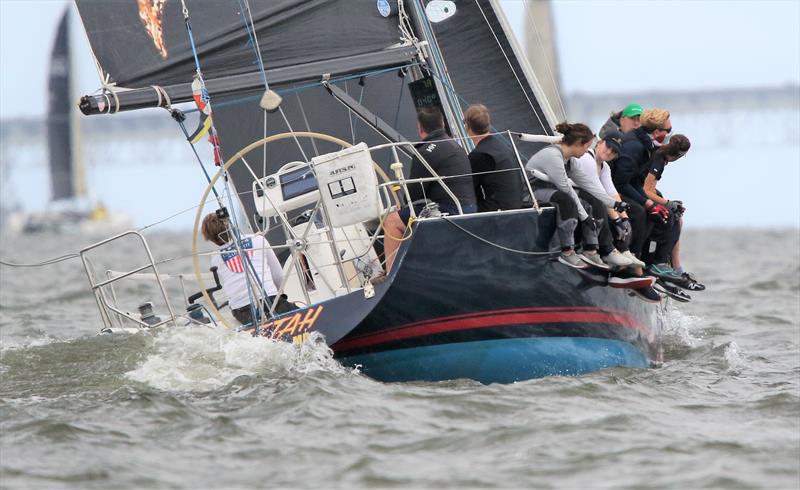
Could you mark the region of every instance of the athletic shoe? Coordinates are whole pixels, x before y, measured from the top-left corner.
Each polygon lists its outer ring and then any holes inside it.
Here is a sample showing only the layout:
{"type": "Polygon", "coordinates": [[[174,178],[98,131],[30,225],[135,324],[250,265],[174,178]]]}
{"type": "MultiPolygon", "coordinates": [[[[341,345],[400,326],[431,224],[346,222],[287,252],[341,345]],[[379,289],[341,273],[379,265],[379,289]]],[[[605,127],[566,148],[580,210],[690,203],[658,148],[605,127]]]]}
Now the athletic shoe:
{"type": "Polygon", "coordinates": [[[661,279],[672,282],[678,282],[683,280],[682,276],[673,270],[668,264],[663,263],[661,264],[652,264],[647,268],[647,272],[651,275],[655,276],[661,279]]]}
{"type": "Polygon", "coordinates": [[[644,301],[651,303],[661,303],[662,298],[656,290],[653,287],[649,286],[643,288],[631,290],[633,291],[631,292],[644,301]]]}
{"type": "Polygon", "coordinates": [[[691,296],[684,292],[678,287],[670,284],[664,281],[659,279],[656,283],[655,288],[657,291],[662,293],[678,301],[683,302],[688,302],[691,300],[691,296]]]}
{"type": "Polygon", "coordinates": [[[622,252],[622,255],[628,258],[632,261],[632,265],[637,267],[646,268],[646,264],[642,261],[638,259],[635,255],[630,252],[630,250],[626,250],[625,252],[622,252]]]}
{"type": "Polygon", "coordinates": [[[704,291],[706,288],[704,284],[698,282],[694,276],[694,275],[688,272],[684,272],[681,276],[689,282],[685,288],[694,291],[704,291]]]}
{"type": "Polygon", "coordinates": [[[581,254],[578,254],[579,258],[589,265],[598,268],[605,270],[610,270],[610,268],[601,258],[597,251],[588,251],[584,250],[581,254]]]}
{"type": "Polygon", "coordinates": [[[562,252],[559,257],[558,261],[563,264],[576,269],[582,269],[586,268],[586,264],[579,258],[578,254],[573,251],[566,253],[562,252]]]}
{"type": "Polygon", "coordinates": [[[609,265],[620,268],[629,267],[634,262],[614,248],[610,253],[602,258],[603,261],[609,265]]]}
{"type": "Polygon", "coordinates": [[[653,276],[636,276],[631,274],[613,273],[608,281],[608,285],[614,288],[635,289],[639,289],[653,286],[656,280],[653,276]]]}

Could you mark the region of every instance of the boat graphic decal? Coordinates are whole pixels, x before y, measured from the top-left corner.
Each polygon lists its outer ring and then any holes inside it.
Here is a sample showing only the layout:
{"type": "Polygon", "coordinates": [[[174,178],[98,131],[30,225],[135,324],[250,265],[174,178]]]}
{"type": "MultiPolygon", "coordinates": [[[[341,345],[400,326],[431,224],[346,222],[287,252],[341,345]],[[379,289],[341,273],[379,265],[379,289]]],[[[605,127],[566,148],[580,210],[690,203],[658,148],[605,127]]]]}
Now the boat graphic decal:
{"type": "Polygon", "coordinates": [[[493,311],[445,317],[400,326],[392,329],[365,335],[337,343],[335,347],[340,351],[362,348],[405,339],[454,331],[515,325],[572,323],[595,324],[618,326],[638,331],[650,341],[653,341],[654,334],[631,315],[621,311],[587,307],[576,307],[572,308],[529,308],[493,311]]]}
{"type": "Polygon", "coordinates": [[[139,16],[147,32],[163,59],[168,58],[168,53],[164,41],[162,23],[164,8],[167,0],[138,0],[139,16]]]}
{"type": "Polygon", "coordinates": [[[303,336],[312,330],[323,309],[323,305],[319,305],[305,310],[266,323],[262,328],[264,335],[272,339],[289,338],[293,339],[297,337],[304,338],[303,336]]]}

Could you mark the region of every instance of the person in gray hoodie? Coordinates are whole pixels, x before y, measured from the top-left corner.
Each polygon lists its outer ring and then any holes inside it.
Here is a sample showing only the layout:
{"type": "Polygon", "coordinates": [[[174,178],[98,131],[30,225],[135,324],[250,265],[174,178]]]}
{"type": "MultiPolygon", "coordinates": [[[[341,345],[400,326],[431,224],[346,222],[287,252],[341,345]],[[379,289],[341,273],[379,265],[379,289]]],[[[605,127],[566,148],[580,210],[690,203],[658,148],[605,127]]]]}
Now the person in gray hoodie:
{"type": "Polygon", "coordinates": [[[533,176],[532,187],[537,200],[549,202],[554,205],[557,211],[557,228],[556,235],[561,251],[558,261],[573,268],[585,268],[587,264],[604,269],[608,269],[597,251],[598,245],[598,235],[596,223],[588,213],[576,192],[570,184],[567,173],[571,157],[582,157],[593,142],[595,135],[586,125],[580,123],[570,124],[565,122],[556,125],[556,131],[563,135],[560,143],[547,146],[532,156],[525,167],[533,176]],[[576,254],[575,249],[574,235],[579,221],[582,226],[583,246],[583,254],[576,254]]]}

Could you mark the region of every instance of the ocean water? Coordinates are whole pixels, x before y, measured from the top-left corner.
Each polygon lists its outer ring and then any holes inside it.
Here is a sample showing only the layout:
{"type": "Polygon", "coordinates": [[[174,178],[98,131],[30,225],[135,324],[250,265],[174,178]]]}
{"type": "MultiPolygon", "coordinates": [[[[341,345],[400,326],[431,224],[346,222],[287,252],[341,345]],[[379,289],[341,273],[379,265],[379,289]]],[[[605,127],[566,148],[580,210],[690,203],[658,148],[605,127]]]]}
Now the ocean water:
{"type": "MultiPolygon", "coordinates": [[[[169,327],[156,333],[96,335],[101,323],[80,262],[74,259],[43,268],[0,268],[0,487],[94,489],[119,488],[621,488],[794,488],[800,486],[800,230],[687,230],[682,243],[685,264],[709,286],[689,304],[668,303],[663,307],[665,363],[655,369],[611,369],[578,377],[554,377],[504,385],[483,385],[467,380],[433,383],[380,383],[336,362],[325,347],[312,342],[297,347],[210,328],[169,327]]],[[[89,239],[82,237],[1,237],[0,258],[16,262],[32,262],[78,250],[89,239]]],[[[189,247],[188,235],[162,232],[149,236],[157,259],[181,257],[189,247]]],[[[100,253],[96,261],[127,265],[132,247],[100,253]]],[[[123,292],[141,298],[153,293],[136,283],[123,292]]]]}

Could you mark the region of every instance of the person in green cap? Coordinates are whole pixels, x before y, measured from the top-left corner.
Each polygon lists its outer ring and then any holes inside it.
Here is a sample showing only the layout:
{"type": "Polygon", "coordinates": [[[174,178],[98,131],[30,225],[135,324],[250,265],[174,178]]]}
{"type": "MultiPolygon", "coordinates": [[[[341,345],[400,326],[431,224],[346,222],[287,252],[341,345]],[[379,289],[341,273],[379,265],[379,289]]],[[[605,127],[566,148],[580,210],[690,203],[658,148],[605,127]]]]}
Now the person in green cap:
{"type": "Polygon", "coordinates": [[[609,133],[613,131],[620,131],[624,133],[634,130],[641,126],[640,117],[643,112],[643,107],[639,104],[629,104],[622,110],[611,114],[609,118],[600,130],[598,135],[601,140],[609,133]]]}

